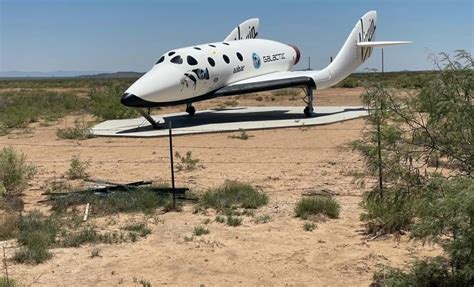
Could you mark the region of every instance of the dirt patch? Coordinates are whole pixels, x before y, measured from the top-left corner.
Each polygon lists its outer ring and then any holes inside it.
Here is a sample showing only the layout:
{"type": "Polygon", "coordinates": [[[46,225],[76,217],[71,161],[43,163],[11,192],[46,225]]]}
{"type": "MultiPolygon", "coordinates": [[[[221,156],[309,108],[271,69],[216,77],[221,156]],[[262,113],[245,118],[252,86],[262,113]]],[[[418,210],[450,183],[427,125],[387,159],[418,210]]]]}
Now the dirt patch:
{"type": "MultiPolygon", "coordinates": [[[[199,159],[199,167],[192,171],[176,172],[177,186],[189,186],[193,191],[200,193],[229,179],[251,183],[270,195],[270,203],[256,212],[255,217],[268,214],[272,219],[267,223],[258,223],[250,216],[245,216],[241,226],[232,227],[216,222],[214,212],[194,214],[192,205],[186,205],[181,213],[168,213],[160,216],[161,223],[151,225],[152,234],[138,242],[115,245],[99,245],[101,257],[90,257],[92,246],[53,249],[53,259],[36,266],[10,265],[10,275],[24,284],[55,286],[65,285],[136,286],[140,280],[149,281],[152,285],[219,286],[225,285],[264,286],[296,285],[313,286],[368,286],[377,264],[381,263],[402,266],[416,257],[429,256],[440,253],[437,248],[409,242],[406,237],[368,241],[362,233],[363,227],[359,219],[362,188],[356,185],[351,174],[363,168],[362,159],[346,145],[360,136],[365,124],[363,118],[324,126],[247,132],[253,136],[244,141],[230,138],[228,133],[181,136],[174,138],[174,149],[181,154],[191,151],[194,158],[199,159]],[[310,233],[303,229],[304,221],[294,217],[294,206],[304,193],[322,189],[330,191],[341,205],[340,218],[317,223],[317,228],[310,233]],[[209,234],[185,241],[185,236],[191,236],[195,227],[202,224],[208,218],[209,234]]],[[[94,178],[120,182],[147,180],[169,182],[168,138],[95,138],[84,141],[61,140],[56,137],[56,129],[74,121],[69,117],[51,126],[36,126],[22,135],[0,137],[0,148],[11,145],[25,153],[30,161],[38,165],[38,173],[24,197],[26,210],[50,210],[41,194],[49,183],[63,177],[74,155],[90,162],[88,172],[94,178]]],[[[241,105],[303,105],[287,96],[265,102],[265,96],[272,97],[271,93],[218,99],[196,104],[197,109],[216,106],[234,98],[241,105]]],[[[316,105],[360,105],[359,96],[363,89],[329,89],[316,94],[316,105]]],[[[116,215],[116,222],[128,222],[138,215],[116,215]]],[[[109,224],[107,219],[95,219],[106,229],[109,224]]],[[[183,110],[183,106],[163,109],[167,111],[183,110]]]]}

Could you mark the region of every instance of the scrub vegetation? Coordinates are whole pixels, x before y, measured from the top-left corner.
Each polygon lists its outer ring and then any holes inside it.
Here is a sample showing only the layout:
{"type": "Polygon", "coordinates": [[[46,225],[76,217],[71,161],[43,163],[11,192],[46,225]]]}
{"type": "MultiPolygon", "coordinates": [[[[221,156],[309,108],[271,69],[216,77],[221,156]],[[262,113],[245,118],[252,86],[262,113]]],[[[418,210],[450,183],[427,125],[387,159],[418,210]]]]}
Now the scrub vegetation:
{"type": "Polygon", "coordinates": [[[56,136],[57,134],[58,138],[64,139],[83,140],[89,139],[93,137],[93,135],[90,130],[91,125],[83,121],[76,120],[73,127],[65,128],[61,128],[56,131],[56,136]]]}
{"type": "Polygon", "coordinates": [[[236,181],[226,181],[223,185],[214,189],[211,189],[206,192],[201,199],[201,205],[206,208],[210,208],[211,207],[219,211],[235,208],[245,208],[254,209],[267,204],[269,199],[265,193],[257,191],[254,187],[249,184],[243,183],[236,181]]]}
{"type": "Polygon", "coordinates": [[[299,217],[303,219],[307,219],[312,216],[320,215],[324,215],[330,218],[339,218],[340,207],[339,203],[331,197],[322,195],[318,195],[310,197],[303,198],[296,204],[295,211],[296,217],[299,217]]]}
{"type": "Polygon", "coordinates": [[[364,99],[371,109],[368,121],[371,127],[354,146],[365,158],[367,175],[377,179],[377,184],[365,194],[362,204],[364,211],[362,218],[366,223],[367,233],[377,236],[386,233],[408,233],[413,239],[437,244],[444,249],[443,255],[414,262],[409,268],[400,269],[386,266],[374,275],[374,286],[474,286],[474,181],[472,173],[474,163],[473,144],[473,128],[474,62],[470,54],[458,50],[453,58],[445,54],[433,58],[440,71],[427,80],[419,90],[406,97],[399,97],[384,85],[384,81],[377,81],[367,89],[364,99]]]}
{"type": "Polygon", "coordinates": [[[32,179],[36,172],[36,168],[32,165],[26,162],[26,156],[23,154],[18,152],[11,147],[5,147],[0,152],[0,196],[4,198],[7,197],[18,197],[27,187],[29,179],[32,179]]]}

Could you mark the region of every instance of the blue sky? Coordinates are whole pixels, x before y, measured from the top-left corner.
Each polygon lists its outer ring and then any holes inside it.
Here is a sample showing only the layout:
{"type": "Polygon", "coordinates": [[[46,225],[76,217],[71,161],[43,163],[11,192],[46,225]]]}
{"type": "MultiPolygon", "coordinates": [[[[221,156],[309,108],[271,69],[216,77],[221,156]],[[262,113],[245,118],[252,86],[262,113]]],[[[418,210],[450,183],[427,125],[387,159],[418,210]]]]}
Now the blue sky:
{"type": "MultiPolygon", "coordinates": [[[[393,47],[384,49],[386,70],[417,70],[432,69],[433,65],[427,60],[427,51],[452,53],[455,49],[464,49],[473,53],[474,0],[449,0],[354,1],[305,1],[301,0],[285,1],[280,0],[268,1],[205,1],[97,0],[0,0],[0,72],[15,70],[24,71],[90,70],[103,71],[147,71],[161,54],[170,49],[221,40],[238,24],[244,20],[253,17],[260,17],[260,37],[297,45],[303,54],[299,68],[307,65],[307,56],[311,57],[312,68],[322,68],[328,64],[330,56],[335,56],[359,17],[369,10],[377,10],[378,16],[376,40],[414,40],[414,45],[393,47]]],[[[380,50],[360,68],[380,68],[380,50]]]]}

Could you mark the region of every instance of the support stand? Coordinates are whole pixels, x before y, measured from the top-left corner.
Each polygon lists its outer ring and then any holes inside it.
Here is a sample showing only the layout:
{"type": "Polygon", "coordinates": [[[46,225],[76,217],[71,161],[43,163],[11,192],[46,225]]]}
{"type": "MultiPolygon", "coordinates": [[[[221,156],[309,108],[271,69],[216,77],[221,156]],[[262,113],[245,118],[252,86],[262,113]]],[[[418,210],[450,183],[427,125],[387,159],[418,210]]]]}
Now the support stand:
{"type": "Polygon", "coordinates": [[[146,110],[142,109],[138,109],[139,113],[151,124],[154,129],[158,129],[162,128],[150,115],[150,109],[146,110]]]}
{"type": "Polygon", "coordinates": [[[311,86],[306,86],[302,89],[305,91],[305,97],[303,100],[307,105],[304,110],[304,113],[307,118],[311,117],[314,115],[313,98],[313,90],[311,86]]]}

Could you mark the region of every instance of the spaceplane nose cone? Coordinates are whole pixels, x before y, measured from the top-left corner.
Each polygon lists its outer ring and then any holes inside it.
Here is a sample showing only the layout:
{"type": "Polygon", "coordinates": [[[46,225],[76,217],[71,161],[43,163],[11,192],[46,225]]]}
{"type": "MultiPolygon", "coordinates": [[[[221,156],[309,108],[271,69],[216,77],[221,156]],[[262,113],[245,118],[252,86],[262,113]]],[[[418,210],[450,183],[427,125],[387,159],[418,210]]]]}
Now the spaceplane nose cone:
{"type": "Polygon", "coordinates": [[[125,93],[122,95],[121,102],[122,104],[129,107],[148,107],[149,105],[149,103],[148,102],[133,94],[129,93],[125,93]]]}

